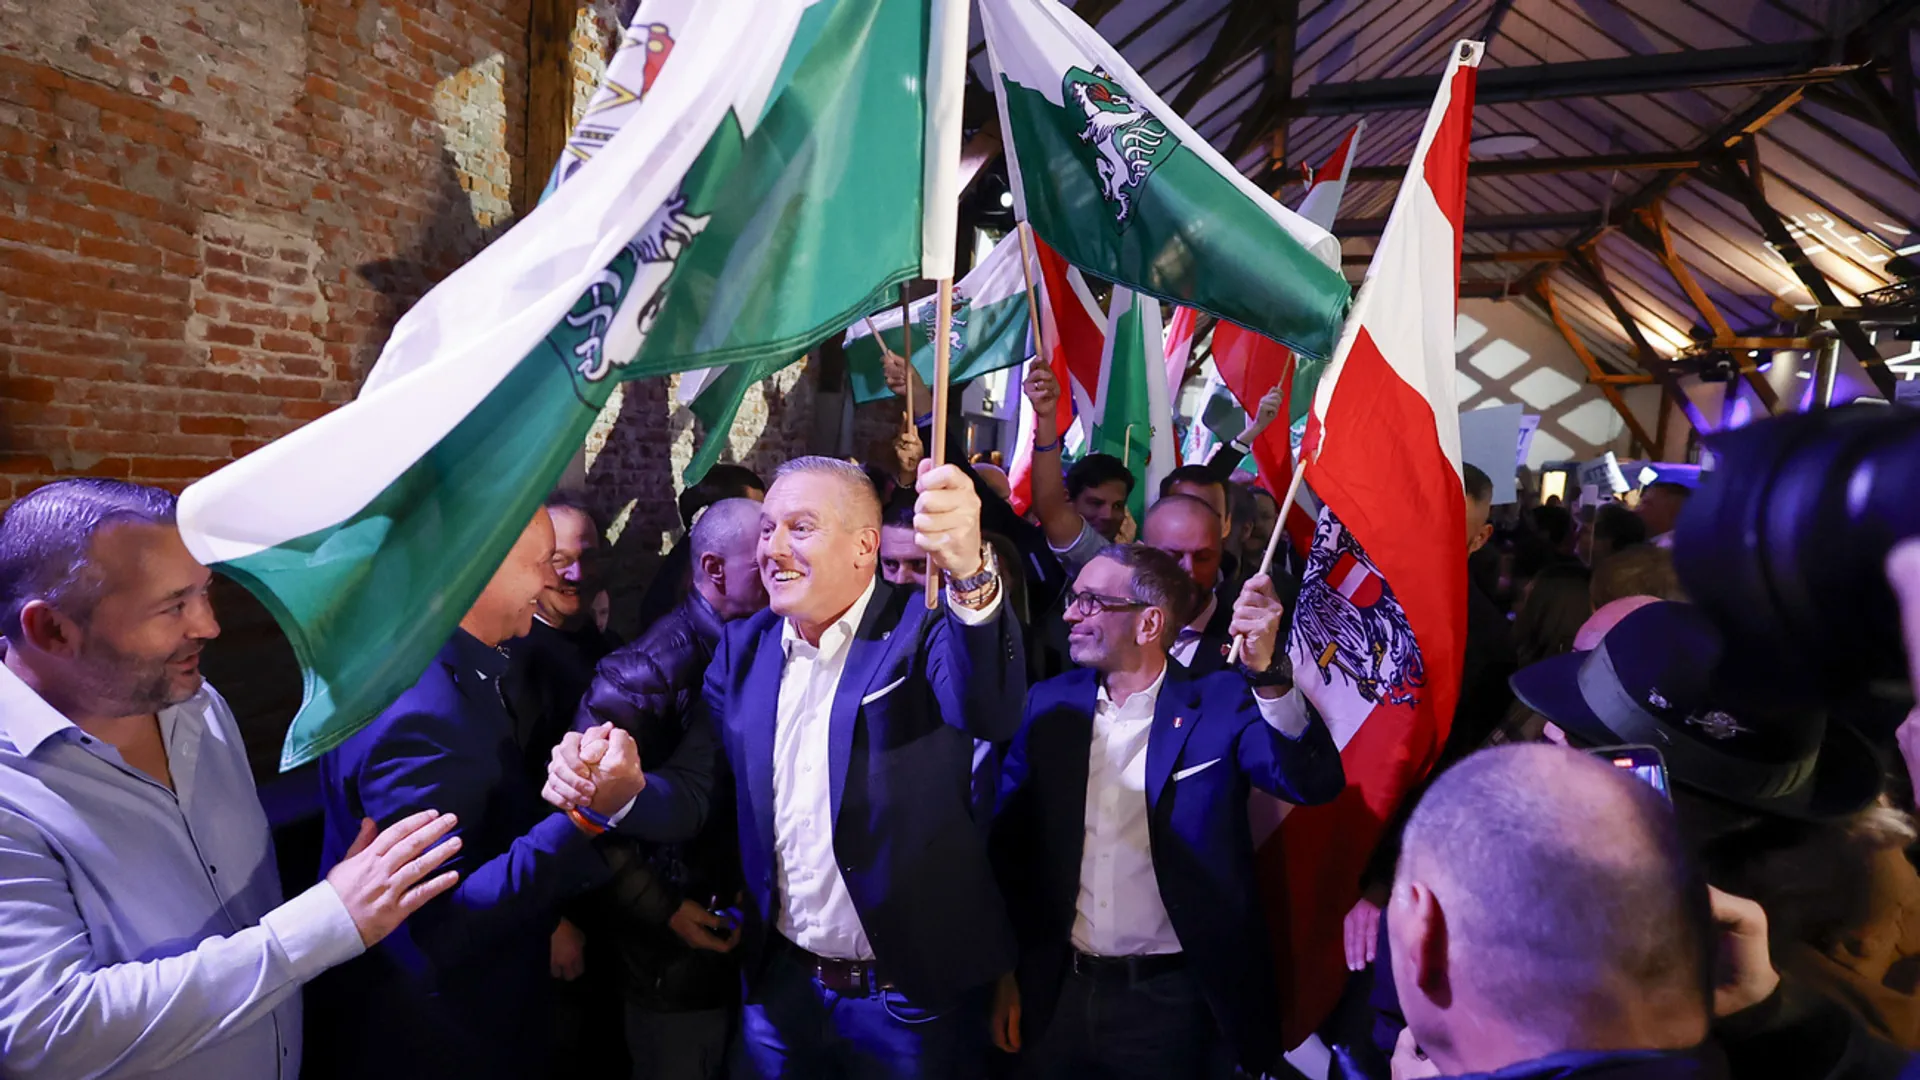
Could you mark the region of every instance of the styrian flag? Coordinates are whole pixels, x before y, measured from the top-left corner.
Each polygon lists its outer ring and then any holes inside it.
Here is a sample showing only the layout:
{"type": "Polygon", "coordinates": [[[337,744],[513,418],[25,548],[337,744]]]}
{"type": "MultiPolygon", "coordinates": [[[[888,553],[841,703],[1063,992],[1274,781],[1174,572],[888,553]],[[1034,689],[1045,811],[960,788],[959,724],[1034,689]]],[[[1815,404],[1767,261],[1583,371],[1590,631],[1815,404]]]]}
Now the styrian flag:
{"type": "Polygon", "coordinates": [[[1466,563],[1462,480],[1453,348],[1471,111],[1482,44],[1463,40],[1455,46],[1383,235],[1327,373],[1316,392],[1302,454],[1307,482],[1324,504],[1293,618],[1289,646],[1297,685],[1327,722],[1342,753],[1348,788],[1330,805],[1293,809],[1258,849],[1258,865],[1270,902],[1288,1045],[1296,1045],[1326,1016],[1345,985],[1342,921],[1359,896],[1361,873],[1387,821],[1438,759],[1457,699],[1465,633],[1466,563]]]}
{"type": "Polygon", "coordinates": [[[1261,192],[1175,114],[1103,39],[1057,0],[980,0],[982,23],[998,104],[1016,214],[1071,263],[1094,275],[1162,299],[1234,321],[1318,358],[1329,355],[1350,297],[1336,240],[1261,192]]]}
{"type": "Polygon", "coordinates": [[[184,493],[178,513],[183,539],[197,559],[240,581],[274,613],[303,668],[305,698],[284,745],[282,767],[296,766],[339,744],[413,683],[471,604],[569,462],[644,338],[667,283],[709,221],[686,194],[697,167],[716,178],[728,163],[712,150],[718,132],[732,130],[734,145],[754,132],[792,73],[789,57],[825,7],[796,0],[647,0],[639,9],[607,74],[622,100],[607,108],[631,113],[594,152],[559,169],[558,190],[476,258],[450,275],[400,319],[356,400],[197,482],[184,493]]]}

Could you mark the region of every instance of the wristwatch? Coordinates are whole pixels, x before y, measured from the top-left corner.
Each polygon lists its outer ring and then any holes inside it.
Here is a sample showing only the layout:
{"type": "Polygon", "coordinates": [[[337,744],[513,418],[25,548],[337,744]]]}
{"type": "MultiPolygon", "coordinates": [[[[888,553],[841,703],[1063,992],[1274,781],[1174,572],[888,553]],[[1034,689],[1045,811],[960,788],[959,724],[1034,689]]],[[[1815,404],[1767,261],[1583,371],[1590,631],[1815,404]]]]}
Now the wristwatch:
{"type": "Polygon", "coordinates": [[[964,600],[968,594],[977,593],[995,581],[998,576],[997,562],[991,545],[983,545],[981,552],[982,566],[976,573],[964,578],[949,578],[948,589],[959,598],[964,600]]]}
{"type": "Polygon", "coordinates": [[[1266,671],[1255,671],[1243,660],[1236,661],[1235,668],[1254,687],[1289,686],[1293,684],[1294,669],[1290,656],[1283,647],[1275,650],[1274,656],[1266,671]]]}

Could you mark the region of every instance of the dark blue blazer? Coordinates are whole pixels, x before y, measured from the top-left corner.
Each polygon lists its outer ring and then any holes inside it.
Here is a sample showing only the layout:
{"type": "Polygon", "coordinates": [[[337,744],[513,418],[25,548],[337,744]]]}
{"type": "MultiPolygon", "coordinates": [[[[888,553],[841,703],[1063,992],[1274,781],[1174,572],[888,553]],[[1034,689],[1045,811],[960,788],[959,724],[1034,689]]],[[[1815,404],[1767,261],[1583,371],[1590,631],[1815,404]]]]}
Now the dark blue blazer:
{"type": "Polygon", "coordinates": [[[522,754],[498,686],[507,659],[458,629],[415,684],[372,723],[320,760],[325,817],[322,873],[343,859],[364,816],[384,827],[423,808],[458,814],[463,848],[442,867],[462,874],[455,889],[431,901],[369,952],[323,977],[309,992],[309,1018],[322,1032],[308,1041],[339,1076],[508,1077],[543,1075],[553,1060],[548,1051],[549,942],[560,902],[607,879],[605,863],[586,836],[542,801],[524,775],[522,754]]]}
{"type": "MultiPolygon", "coordinates": [[[[1254,787],[1301,806],[1331,801],[1345,786],[1340,755],[1324,723],[1309,710],[1310,726],[1299,740],[1289,740],[1263,721],[1245,679],[1232,671],[1196,678],[1170,661],[1149,732],[1146,765],[1150,841],[1158,890],[1200,989],[1238,1060],[1255,1075],[1274,1066],[1281,1051],[1273,960],[1255,876],[1247,801],[1254,787]]],[[[994,851],[1020,940],[1020,974],[1024,1043],[1035,1046],[1052,1013],[1071,958],[1082,855],[1097,674],[1080,668],[1033,687],[1024,724],[1005,757],[1002,806],[993,828],[994,851]]]]}
{"type": "MultiPolygon", "coordinates": [[[[1017,728],[1026,685],[1018,623],[1003,606],[995,619],[968,627],[942,607],[929,612],[919,591],[879,582],[852,640],[830,713],[829,774],[834,852],[883,975],[916,1002],[940,1005],[1011,970],[1015,954],[1011,927],[986,852],[985,808],[972,794],[973,740],[1005,741],[1017,728]]],[[[768,611],[728,625],[705,678],[701,704],[720,732],[735,782],[743,873],[748,899],[740,949],[750,996],[756,991],[775,926],[773,750],[779,688],[785,662],[781,618],[768,611]]]]}

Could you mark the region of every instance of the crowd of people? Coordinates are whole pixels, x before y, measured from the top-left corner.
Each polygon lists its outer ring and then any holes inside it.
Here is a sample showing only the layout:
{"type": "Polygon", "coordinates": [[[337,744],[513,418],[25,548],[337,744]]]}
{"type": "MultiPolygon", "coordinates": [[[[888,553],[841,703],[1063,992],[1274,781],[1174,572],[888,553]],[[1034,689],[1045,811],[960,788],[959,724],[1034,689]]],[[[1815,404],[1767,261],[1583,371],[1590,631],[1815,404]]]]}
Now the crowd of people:
{"type": "MultiPolygon", "coordinates": [[[[601,522],[577,496],[557,492],[531,520],[427,670],[396,703],[320,759],[325,840],[317,881],[287,898],[234,716],[198,665],[219,624],[166,492],[98,478],[58,481],[14,502],[0,533],[0,1076],[37,1078],[500,1077],[1207,1077],[1290,1075],[1247,809],[1255,788],[1298,806],[1334,801],[1348,784],[1334,737],[1295,682],[1284,644],[1300,568],[1261,560],[1280,515],[1271,495],[1234,474],[1279,400],[1264,401],[1247,434],[1169,474],[1134,520],[1135,472],[1100,454],[1063,466],[1053,376],[1038,365],[1024,387],[1037,416],[1029,512],[1013,509],[1006,473],[950,450],[940,467],[796,457],[770,477],[719,465],[679,498],[683,533],[640,601],[633,641],[606,633],[601,522]]],[[[1688,489],[1667,484],[1581,517],[1556,504],[1494,509],[1486,474],[1467,466],[1468,636],[1461,697],[1438,768],[1377,849],[1345,927],[1349,990],[1320,1033],[1337,1076],[1895,1078],[1920,1046],[1920,899],[1910,781],[1887,763],[1920,766],[1920,712],[1894,733],[1858,717],[1782,711],[1713,677],[1726,645],[1681,592],[1666,548],[1688,489]],[[1663,792],[1586,749],[1658,745],[1672,781],[1663,792]]],[[[1920,664],[1920,545],[1889,564],[1920,664]]],[[[926,457],[932,418],[919,417],[908,448],[926,457]]]]}

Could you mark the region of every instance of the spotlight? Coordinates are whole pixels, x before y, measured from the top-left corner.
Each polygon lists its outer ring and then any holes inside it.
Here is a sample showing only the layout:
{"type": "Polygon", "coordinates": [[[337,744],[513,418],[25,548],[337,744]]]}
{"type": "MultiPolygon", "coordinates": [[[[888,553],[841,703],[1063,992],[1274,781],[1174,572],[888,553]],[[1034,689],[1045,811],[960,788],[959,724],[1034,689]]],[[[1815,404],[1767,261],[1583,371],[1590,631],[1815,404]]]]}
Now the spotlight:
{"type": "Polygon", "coordinates": [[[1014,198],[1010,190],[1001,193],[999,200],[999,205],[1003,208],[1011,208],[1014,204],[1014,198]]]}

